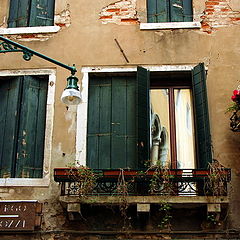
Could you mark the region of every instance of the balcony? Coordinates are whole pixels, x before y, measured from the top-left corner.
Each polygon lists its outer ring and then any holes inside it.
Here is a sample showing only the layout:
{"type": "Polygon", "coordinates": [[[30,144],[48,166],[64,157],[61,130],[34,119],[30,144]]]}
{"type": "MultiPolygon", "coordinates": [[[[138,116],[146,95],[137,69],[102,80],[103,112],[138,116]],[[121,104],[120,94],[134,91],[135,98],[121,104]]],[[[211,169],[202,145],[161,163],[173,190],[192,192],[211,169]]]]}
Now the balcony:
{"type": "Polygon", "coordinates": [[[113,203],[119,203],[119,196],[125,196],[130,204],[143,203],[158,203],[164,199],[171,203],[194,203],[198,204],[221,203],[227,203],[228,185],[231,179],[231,173],[230,169],[224,168],[218,169],[214,172],[210,169],[176,169],[160,170],[152,169],[145,171],[141,171],[129,169],[120,169],[114,170],[106,169],[90,171],[94,176],[94,184],[84,194],[82,191],[85,185],[83,178],[79,180],[79,170],[76,168],[56,168],[54,171],[54,180],[60,184],[61,192],[60,200],[64,202],[78,202],[102,204],[113,203]]]}

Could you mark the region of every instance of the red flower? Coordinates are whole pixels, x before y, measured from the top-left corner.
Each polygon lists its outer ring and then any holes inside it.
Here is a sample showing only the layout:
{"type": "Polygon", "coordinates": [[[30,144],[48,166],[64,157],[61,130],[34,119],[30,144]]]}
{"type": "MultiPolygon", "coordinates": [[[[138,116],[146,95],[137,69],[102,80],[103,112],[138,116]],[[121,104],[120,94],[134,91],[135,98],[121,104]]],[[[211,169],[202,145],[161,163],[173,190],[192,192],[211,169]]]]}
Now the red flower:
{"type": "Polygon", "coordinates": [[[234,95],[231,97],[232,101],[236,102],[237,98],[237,97],[238,96],[234,95]]]}
{"type": "Polygon", "coordinates": [[[238,90],[234,90],[233,93],[234,96],[239,96],[240,95],[240,91],[238,90]]]}

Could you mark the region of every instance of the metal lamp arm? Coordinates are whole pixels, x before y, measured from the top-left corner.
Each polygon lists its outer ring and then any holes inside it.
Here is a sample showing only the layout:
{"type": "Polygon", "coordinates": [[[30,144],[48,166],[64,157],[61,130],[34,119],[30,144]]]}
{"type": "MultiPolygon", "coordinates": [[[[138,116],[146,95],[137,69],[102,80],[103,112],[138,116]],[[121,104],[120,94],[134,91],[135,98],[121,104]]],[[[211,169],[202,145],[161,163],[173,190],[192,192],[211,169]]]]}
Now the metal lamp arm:
{"type": "Polygon", "coordinates": [[[73,76],[77,71],[75,67],[76,66],[71,67],[60,62],[47,56],[33,50],[20,44],[8,39],[1,36],[0,35],[0,40],[2,40],[2,42],[0,42],[0,53],[13,52],[23,52],[23,56],[24,60],[29,61],[33,55],[35,55],[50,62],[69,70],[73,76]]]}

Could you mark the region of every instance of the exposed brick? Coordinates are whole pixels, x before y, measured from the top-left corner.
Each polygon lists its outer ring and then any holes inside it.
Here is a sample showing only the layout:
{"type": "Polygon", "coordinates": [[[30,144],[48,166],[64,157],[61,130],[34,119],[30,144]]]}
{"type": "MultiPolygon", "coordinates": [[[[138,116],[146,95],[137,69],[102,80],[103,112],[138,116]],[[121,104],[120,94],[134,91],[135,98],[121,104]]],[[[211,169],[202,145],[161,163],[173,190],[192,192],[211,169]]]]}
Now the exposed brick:
{"type": "Polygon", "coordinates": [[[204,14],[205,15],[201,16],[202,22],[202,30],[205,32],[210,33],[220,28],[220,27],[224,27],[228,26],[232,24],[239,24],[240,18],[240,12],[232,11],[232,10],[228,4],[228,0],[209,0],[205,2],[205,7],[204,14]]]}
{"type": "Polygon", "coordinates": [[[120,11],[119,7],[118,9],[108,9],[105,11],[110,12],[119,12],[120,11]]]}
{"type": "Polygon", "coordinates": [[[218,2],[206,2],[206,6],[218,5],[220,3],[218,2]]]}
{"type": "Polygon", "coordinates": [[[54,24],[60,27],[65,27],[66,25],[67,24],[59,23],[54,24]]]}
{"type": "Polygon", "coordinates": [[[138,19],[121,19],[121,22],[130,23],[134,23],[134,24],[138,23],[138,19]]]}
{"type": "Polygon", "coordinates": [[[111,14],[110,16],[101,16],[100,19],[111,19],[112,18],[111,14]]]}
{"type": "Polygon", "coordinates": [[[121,0],[110,4],[102,9],[99,15],[99,19],[101,19],[103,24],[111,23],[120,24],[134,24],[138,23],[138,21],[136,9],[136,0],[121,0]]]}
{"type": "Polygon", "coordinates": [[[234,17],[236,18],[232,17],[234,18],[229,18],[233,21],[240,21],[240,17],[234,17]]]}

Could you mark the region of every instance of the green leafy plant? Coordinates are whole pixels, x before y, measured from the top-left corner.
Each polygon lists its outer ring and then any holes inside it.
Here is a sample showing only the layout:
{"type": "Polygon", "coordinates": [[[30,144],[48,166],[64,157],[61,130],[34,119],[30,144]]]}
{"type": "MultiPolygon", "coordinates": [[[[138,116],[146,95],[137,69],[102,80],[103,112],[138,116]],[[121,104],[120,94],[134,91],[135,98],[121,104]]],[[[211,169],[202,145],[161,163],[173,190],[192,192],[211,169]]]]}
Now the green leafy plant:
{"type": "MultiPolygon", "coordinates": [[[[117,193],[119,197],[119,207],[120,213],[123,219],[123,229],[126,229],[124,230],[131,228],[130,218],[128,217],[127,212],[129,206],[128,197],[128,184],[131,184],[125,180],[124,171],[124,169],[120,169],[120,172],[118,177],[117,188],[117,193]]],[[[135,179],[131,180],[134,181],[134,180],[135,179]]]]}
{"type": "Polygon", "coordinates": [[[173,177],[175,177],[171,175],[170,169],[166,166],[162,166],[161,164],[157,164],[148,169],[154,169],[154,172],[152,177],[150,181],[150,190],[149,190],[151,194],[156,194],[160,192],[164,194],[165,195],[172,195],[174,192],[174,186],[172,180],[173,177]]]}
{"type": "Polygon", "coordinates": [[[170,229],[171,227],[171,221],[172,217],[171,212],[172,208],[171,204],[170,204],[166,202],[162,202],[160,206],[159,210],[162,215],[161,221],[159,225],[157,226],[161,229],[167,229],[165,228],[170,229]]]}
{"type": "Polygon", "coordinates": [[[75,187],[77,192],[80,197],[85,197],[92,192],[95,185],[96,185],[96,181],[98,176],[89,168],[86,166],[82,166],[77,167],[73,165],[70,165],[69,168],[69,175],[71,178],[75,183],[75,187]]]}

